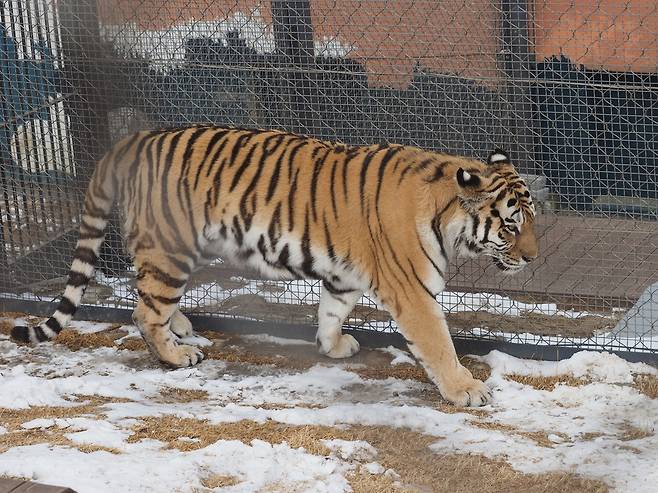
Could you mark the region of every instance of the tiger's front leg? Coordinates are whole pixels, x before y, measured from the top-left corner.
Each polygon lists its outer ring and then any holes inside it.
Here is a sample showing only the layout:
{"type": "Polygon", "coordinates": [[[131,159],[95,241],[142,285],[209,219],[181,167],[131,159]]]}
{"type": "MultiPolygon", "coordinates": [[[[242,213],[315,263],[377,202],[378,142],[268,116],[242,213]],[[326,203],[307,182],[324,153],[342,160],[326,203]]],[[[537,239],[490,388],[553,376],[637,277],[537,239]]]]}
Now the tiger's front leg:
{"type": "MultiPolygon", "coordinates": [[[[459,362],[444,315],[434,297],[420,287],[408,288],[402,294],[399,289],[382,293],[387,300],[398,299],[397,305],[389,308],[408,344],[410,350],[421,363],[429,376],[438,387],[441,394],[445,399],[458,406],[484,406],[491,398],[491,391],[483,382],[474,378],[469,370],[459,362]]],[[[388,306],[396,303],[385,302],[388,306]]]]}

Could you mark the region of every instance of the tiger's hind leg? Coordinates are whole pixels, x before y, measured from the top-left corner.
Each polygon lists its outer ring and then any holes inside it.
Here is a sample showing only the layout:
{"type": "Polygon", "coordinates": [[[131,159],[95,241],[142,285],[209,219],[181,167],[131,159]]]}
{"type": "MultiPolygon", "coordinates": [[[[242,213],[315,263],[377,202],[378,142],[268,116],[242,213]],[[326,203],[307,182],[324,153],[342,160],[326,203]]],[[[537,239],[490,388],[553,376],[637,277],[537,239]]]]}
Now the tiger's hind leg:
{"type": "Polygon", "coordinates": [[[178,310],[178,302],[183,294],[189,274],[181,271],[174,265],[167,260],[168,256],[150,252],[149,255],[140,255],[135,262],[138,271],[137,284],[139,299],[133,317],[151,353],[161,361],[173,367],[185,367],[195,365],[203,359],[203,353],[197,347],[180,344],[172,329],[172,323],[177,323],[175,330],[181,329],[180,316],[190,323],[178,310]]]}
{"type": "Polygon", "coordinates": [[[332,358],[346,358],[352,356],[358,352],[360,348],[358,341],[351,335],[342,333],[342,324],[363,294],[363,292],[358,290],[346,292],[332,292],[323,285],[319,307],[319,325],[316,337],[316,341],[320,353],[332,358]]]}

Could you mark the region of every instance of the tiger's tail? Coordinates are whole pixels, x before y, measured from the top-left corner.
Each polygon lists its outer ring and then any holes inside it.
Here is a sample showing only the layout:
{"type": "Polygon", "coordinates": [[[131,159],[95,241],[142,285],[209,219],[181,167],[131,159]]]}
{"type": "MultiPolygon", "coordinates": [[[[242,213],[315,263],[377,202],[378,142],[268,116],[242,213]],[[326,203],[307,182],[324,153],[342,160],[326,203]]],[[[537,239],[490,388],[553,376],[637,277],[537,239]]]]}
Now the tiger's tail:
{"type": "Polygon", "coordinates": [[[81,302],[85,291],[90,281],[93,277],[100,250],[105,237],[105,231],[114,202],[116,189],[115,179],[112,175],[109,156],[105,156],[99,163],[94,172],[87,191],[80,224],[80,235],[75,249],[66,287],[56,310],[48,320],[34,327],[22,326],[14,326],[11,331],[11,338],[17,341],[27,343],[37,343],[52,339],[69,323],[81,302]]]}

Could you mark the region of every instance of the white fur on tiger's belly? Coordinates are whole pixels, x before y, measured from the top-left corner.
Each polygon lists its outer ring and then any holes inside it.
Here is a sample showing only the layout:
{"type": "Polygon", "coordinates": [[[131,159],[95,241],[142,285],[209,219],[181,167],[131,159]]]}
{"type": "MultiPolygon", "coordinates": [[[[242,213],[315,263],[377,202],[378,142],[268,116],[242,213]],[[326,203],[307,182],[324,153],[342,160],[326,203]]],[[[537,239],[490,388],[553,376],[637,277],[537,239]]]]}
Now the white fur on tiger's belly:
{"type": "MultiPolygon", "coordinates": [[[[232,230],[227,230],[227,237],[208,242],[207,238],[220,238],[219,227],[214,226],[205,228],[206,243],[205,250],[214,252],[217,257],[235,266],[244,266],[256,270],[264,277],[271,280],[289,280],[307,278],[303,272],[304,257],[301,246],[301,239],[291,234],[284,234],[279,237],[273,249],[270,243],[267,230],[253,224],[249,231],[243,234],[242,244],[238,243],[232,230]],[[288,269],[276,266],[282,252],[287,245],[288,257],[287,263],[296,273],[291,273],[288,269]],[[262,235],[265,239],[265,259],[257,245],[262,235]],[[254,251],[246,258],[242,257],[245,251],[254,251]]],[[[312,269],[320,277],[336,283],[336,289],[360,289],[368,283],[352,269],[345,268],[340,261],[329,258],[326,252],[320,249],[311,247],[311,254],[313,258],[312,269]]]]}

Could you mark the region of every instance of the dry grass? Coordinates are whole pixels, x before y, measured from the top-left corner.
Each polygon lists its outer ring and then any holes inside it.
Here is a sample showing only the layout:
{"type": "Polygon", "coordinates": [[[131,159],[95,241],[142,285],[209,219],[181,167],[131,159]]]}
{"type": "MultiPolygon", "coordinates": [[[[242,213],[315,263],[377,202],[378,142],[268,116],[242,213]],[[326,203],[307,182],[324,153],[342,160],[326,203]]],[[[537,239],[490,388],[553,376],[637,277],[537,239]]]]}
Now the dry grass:
{"type": "MultiPolygon", "coordinates": [[[[121,324],[114,324],[106,329],[92,333],[80,333],[73,329],[65,329],[60,332],[54,340],[55,343],[65,346],[72,351],[78,351],[82,349],[92,349],[102,347],[112,347],[117,346],[122,349],[135,350],[147,350],[146,346],[143,340],[138,337],[130,337],[117,344],[117,340],[126,336],[129,333],[120,329],[121,324]]],[[[13,326],[13,320],[6,320],[0,319],[0,332],[9,335],[10,331],[13,326]]],[[[12,314],[16,317],[25,317],[25,314],[12,314]]],[[[2,316],[10,316],[11,314],[3,313],[2,316]]]]}
{"type": "Polygon", "coordinates": [[[44,430],[42,429],[20,430],[7,433],[2,436],[2,440],[0,444],[0,453],[3,453],[12,448],[40,444],[47,444],[53,446],[58,446],[74,448],[84,453],[90,453],[100,451],[116,454],[121,454],[120,450],[113,448],[91,444],[82,444],[74,442],[64,435],[77,431],[70,428],[53,427],[44,430]]]}
{"type": "Polygon", "coordinates": [[[0,425],[8,429],[8,433],[4,434],[0,443],[0,454],[14,447],[44,443],[75,448],[83,452],[105,451],[116,454],[122,453],[117,449],[87,444],[79,444],[71,441],[65,435],[76,430],[69,428],[60,428],[55,426],[44,429],[22,429],[21,424],[37,419],[61,419],[77,417],[84,417],[94,419],[104,419],[101,406],[109,402],[126,402],[125,399],[106,398],[98,396],[75,396],[77,401],[85,402],[79,405],[67,407],[63,406],[36,406],[24,409],[14,409],[0,408],[0,425]]]}
{"type": "Polygon", "coordinates": [[[603,436],[605,436],[605,434],[601,432],[587,432],[582,434],[578,437],[580,441],[591,441],[603,436]]]}
{"type": "MultiPolygon", "coordinates": [[[[9,319],[0,319],[0,334],[3,334],[9,336],[11,331],[11,329],[14,325],[14,321],[9,319]]],[[[3,313],[3,316],[8,316],[7,314],[3,313]]]]}
{"type": "Polygon", "coordinates": [[[651,374],[637,374],[634,378],[634,383],[633,385],[638,391],[652,399],[658,398],[658,376],[651,374]]]}
{"type": "Polygon", "coordinates": [[[330,451],[318,440],[335,438],[341,434],[340,430],[329,427],[309,426],[288,426],[269,421],[262,423],[247,420],[231,423],[212,424],[204,420],[171,416],[143,418],[140,423],[134,426],[133,433],[128,439],[128,443],[133,443],[146,439],[154,439],[167,444],[167,448],[176,448],[183,451],[197,450],[205,447],[219,440],[239,440],[245,443],[250,443],[253,439],[258,439],[273,443],[281,443],[285,441],[293,448],[302,447],[310,453],[318,455],[327,455],[330,451]],[[179,440],[182,436],[195,441],[179,440]]]}
{"type": "Polygon", "coordinates": [[[555,443],[549,439],[549,435],[555,435],[559,437],[564,441],[570,441],[569,436],[560,432],[548,432],[543,430],[533,431],[526,431],[520,430],[512,426],[501,423],[488,421],[475,420],[470,422],[470,424],[479,428],[490,430],[500,431],[507,434],[519,436],[532,440],[539,446],[550,448],[554,447],[555,443]]]}
{"type": "Polygon", "coordinates": [[[241,482],[238,478],[234,476],[222,475],[217,475],[215,474],[201,479],[201,484],[206,488],[212,489],[233,486],[241,482]]]}
{"type": "Polygon", "coordinates": [[[602,493],[609,491],[608,487],[600,481],[585,479],[571,473],[524,474],[515,470],[505,462],[491,459],[478,455],[452,454],[448,455],[430,455],[420,464],[406,465],[401,461],[402,468],[395,469],[405,479],[412,477],[417,480],[414,484],[422,484],[422,491],[453,493],[505,493],[515,491],[527,493],[602,493]],[[414,472],[414,466],[419,466],[418,472],[414,472]]]}
{"type": "Polygon", "coordinates": [[[15,476],[0,474],[0,479],[14,480],[17,481],[30,481],[33,479],[31,478],[25,477],[15,476]]]}
{"type": "Polygon", "coordinates": [[[500,493],[514,491],[545,493],[572,492],[605,492],[609,489],[602,482],[582,479],[571,473],[525,474],[516,471],[504,461],[489,459],[481,455],[459,454],[439,455],[430,451],[427,447],[438,439],[410,431],[380,427],[368,427],[355,430],[355,434],[359,439],[366,440],[378,450],[378,462],[388,469],[393,469],[400,477],[401,488],[387,491],[425,491],[455,493],[469,493],[475,491],[486,493],[500,493]]]}
{"type": "Polygon", "coordinates": [[[513,374],[509,374],[504,376],[509,380],[511,380],[521,384],[533,387],[534,389],[541,390],[553,391],[558,384],[572,386],[576,387],[586,385],[591,382],[581,378],[577,378],[567,374],[552,376],[532,376],[513,374]]]}
{"type": "Polygon", "coordinates": [[[623,441],[629,441],[636,440],[648,437],[654,434],[653,430],[651,430],[644,428],[640,428],[632,425],[626,422],[622,428],[622,434],[618,437],[623,441]]]}
{"type": "MultiPolygon", "coordinates": [[[[162,441],[166,447],[186,451],[200,449],[220,440],[239,440],[249,444],[254,438],[276,443],[286,442],[293,448],[302,447],[310,453],[326,457],[331,451],[320,441],[324,439],[365,440],[378,450],[377,461],[386,469],[392,469],[400,476],[399,483],[387,475],[372,475],[358,467],[347,477],[355,492],[435,491],[452,493],[521,491],[542,493],[583,492],[605,492],[608,488],[601,482],[582,479],[570,473],[557,473],[534,475],[520,473],[501,460],[493,460],[479,455],[455,454],[437,455],[427,447],[441,439],[398,428],[357,426],[342,428],[319,426],[292,426],[269,421],[262,423],[243,421],[236,423],[212,424],[206,421],[165,416],[158,418],[144,418],[133,430],[129,443],[148,438],[162,441]],[[188,436],[196,441],[179,440],[188,436]]],[[[0,453],[8,448],[35,443],[46,443],[76,448],[84,452],[103,451],[115,453],[119,450],[91,445],[77,445],[64,436],[74,430],[54,427],[48,429],[22,430],[20,424],[38,418],[62,418],[78,416],[102,417],[100,406],[110,400],[92,396],[83,398],[88,401],[74,407],[38,407],[27,410],[0,410],[0,424],[10,429],[0,445],[0,453]]],[[[204,349],[206,357],[236,363],[271,366],[292,369],[305,369],[316,363],[317,359],[283,357],[245,348],[240,338],[212,331],[203,331],[203,336],[213,341],[213,346],[204,349]]],[[[63,331],[55,341],[73,350],[88,348],[117,346],[123,349],[146,351],[142,338],[129,338],[117,343],[126,333],[115,326],[94,334],[80,334],[74,331],[63,331]]],[[[429,397],[436,397],[436,408],[443,412],[467,412],[482,419],[470,422],[477,426],[531,439],[540,446],[553,447],[545,431],[528,432],[504,425],[485,422],[488,412],[477,409],[460,409],[440,401],[436,389],[431,388],[429,397]]],[[[381,363],[352,370],[365,378],[380,379],[391,377],[430,382],[421,366],[403,365],[389,366],[381,363]]],[[[582,385],[588,382],[566,376],[550,377],[525,377],[510,374],[510,379],[535,388],[551,390],[558,384],[582,385]]],[[[163,402],[189,402],[208,399],[206,391],[164,388],[158,397],[163,402]]],[[[636,377],[635,388],[654,399],[658,393],[658,381],[654,375],[643,374],[636,377]]],[[[239,479],[232,476],[210,476],[202,480],[203,487],[211,489],[238,484],[239,479]]],[[[490,374],[490,367],[470,358],[462,358],[462,363],[479,379],[486,380],[490,374]]],[[[629,441],[647,436],[647,431],[629,427],[623,435],[629,441]]],[[[9,332],[12,322],[0,319],[0,332],[9,332]]],[[[282,409],[292,407],[285,404],[263,404],[264,409],[282,409]]],[[[595,439],[595,433],[581,439],[595,439]]],[[[553,433],[565,439],[565,435],[553,433]]]]}
{"type": "Polygon", "coordinates": [[[53,419],[57,418],[86,417],[97,418],[99,413],[98,404],[91,403],[77,406],[68,407],[60,406],[37,406],[24,409],[14,409],[0,408],[0,424],[10,431],[19,430],[21,424],[37,419],[53,419]]]}
{"type": "MultiPolygon", "coordinates": [[[[607,488],[602,482],[583,479],[569,473],[557,473],[533,475],[520,473],[514,470],[504,461],[488,459],[482,456],[458,454],[440,455],[432,453],[427,446],[441,439],[402,429],[368,426],[354,426],[342,429],[323,426],[292,426],[269,421],[262,423],[246,421],[213,425],[206,421],[165,416],[161,418],[146,418],[134,428],[134,433],[128,440],[134,442],[148,438],[162,441],[170,448],[176,448],[184,451],[200,449],[218,440],[238,440],[249,444],[254,438],[273,443],[287,442],[293,448],[303,447],[309,453],[325,456],[331,452],[321,443],[321,439],[365,440],[378,450],[377,461],[386,469],[392,469],[400,475],[399,486],[388,476],[370,474],[357,468],[348,478],[355,492],[370,492],[429,491],[459,493],[477,491],[486,493],[514,491],[545,493],[578,492],[606,492],[607,488]],[[178,437],[189,437],[198,441],[180,441],[178,437]]],[[[271,485],[270,491],[277,491],[277,485],[271,485]]]]}
{"type": "Polygon", "coordinates": [[[389,476],[381,474],[374,475],[363,471],[348,473],[346,477],[354,493],[397,493],[409,490],[401,486],[396,486],[396,481],[389,476]]]}
{"type": "Polygon", "coordinates": [[[113,337],[105,331],[86,334],[82,334],[72,329],[63,329],[57,336],[54,341],[56,343],[65,346],[72,351],[77,351],[81,349],[104,347],[111,347],[115,346],[115,342],[116,337],[113,337]]]}
{"type": "Polygon", "coordinates": [[[146,346],[143,340],[137,337],[131,337],[118,342],[116,341],[126,336],[128,332],[120,329],[121,324],[115,324],[101,331],[90,333],[80,333],[72,329],[65,329],[57,335],[53,342],[66,346],[70,351],[77,351],[81,349],[104,347],[112,347],[117,346],[122,349],[137,350],[146,350],[146,346]]]}
{"type": "Polygon", "coordinates": [[[133,351],[147,351],[148,349],[144,340],[140,337],[130,337],[121,341],[120,345],[118,346],[122,349],[133,351]]]}
{"type": "Polygon", "coordinates": [[[209,396],[208,392],[203,390],[174,388],[170,387],[166,387],[160,390],[160,398],[155,400],[156,402],[169,403],[186,403],[203,400],[207,400],[209,396]]]}
{"type": "Polygon", "coordinates": [[[214,330],[202,330],[197,332],[207,339],[215,341],[220,341],[225,342],[230,339],[230,336],[224,333],[214,330]]]}
{"type": "Polygon", "coordinates": [[[388,367],[370,367],[348,368],[351,371],[366,379],[383,380],[389,378],[394,378],[404,380],[413,380],[425,383],[431,383],[431,381],[424,370],[420,367],[404,363],[388,367]]]}
{"type": "Polygon", "coordinates": [[[625,450],[638,455],[642,454],[642,451],[639,449],[635,447],[633,447],[629,445],[620,445],[618,448],[621,450],[625,450]]]}
{"type": "MultiPolygon", "coordinates": [[[[390,377],[405,380],[414,380],[426,383],[432,383],[424,369],[420,366],[405,363],[392,366],[355,368],[350,368],[350,371],[354,372],[367,379],[385,379],[390,377]]],[[[487,380],[491,373],[491,368],[486,364],[470,357],[465,356],[460,358],[460,362],[471,371],[474,377],[483,381],[487,380]]]]}
{"type": "Polygon", "coordinates": [[[213,359],[220,360],[231,363],[241,363],[262,366],[262,365],[300,369],[307,369],[311,365],[301,365],[282,357],[258,354],[250,351],[239,350],[234,347],[226,348],[222,345],[214,344],[211,346],[201,348],[206,359],[213,359]]]}
{"type": "MultiPolygon", "coordinates": [[[[450,414],[465,413],[481,418],[486,418],[490,416],[490,411],[478,408],[468,407],[458,407],[452,404],[450,404],[444,401],[437,402],[433,407],[439,411],[443,413],[450,414]]],[[[436,392],[437,400],[441,398],[437,388],[436,392]]]]}

